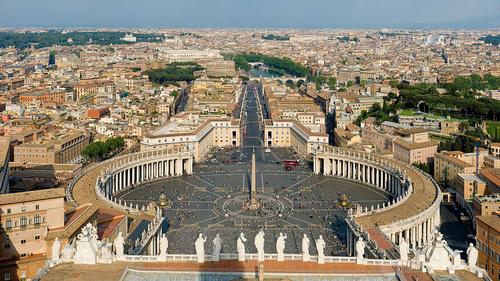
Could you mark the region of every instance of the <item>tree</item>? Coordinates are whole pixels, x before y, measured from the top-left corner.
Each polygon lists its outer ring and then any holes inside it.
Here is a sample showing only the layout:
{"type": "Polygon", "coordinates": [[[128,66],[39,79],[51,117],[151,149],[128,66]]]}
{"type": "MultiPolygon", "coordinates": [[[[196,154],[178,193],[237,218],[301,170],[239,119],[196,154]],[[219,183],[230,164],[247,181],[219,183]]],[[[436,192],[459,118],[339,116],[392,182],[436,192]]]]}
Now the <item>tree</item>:
{"type": "Polygon", "coordinates": [[[330,90],[335,90],[337,85],[337,81],[335,77],[333,76],[332,76],[328,78],[327,83],[328,86],[330,90]]]}
{"type": "Polygon", "coordinates": [[[348,87],[352,87],[354,84],[355,83],[351,80],[348,81],[346,86],[348,87]]]}

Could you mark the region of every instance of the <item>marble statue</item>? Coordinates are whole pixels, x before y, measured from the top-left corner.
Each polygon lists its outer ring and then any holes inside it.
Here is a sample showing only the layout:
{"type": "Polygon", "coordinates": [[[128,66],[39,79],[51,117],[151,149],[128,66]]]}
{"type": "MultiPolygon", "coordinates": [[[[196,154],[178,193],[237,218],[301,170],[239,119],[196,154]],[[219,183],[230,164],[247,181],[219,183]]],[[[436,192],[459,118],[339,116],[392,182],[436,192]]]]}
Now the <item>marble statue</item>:
{"type": "Polygon", "coordinates": [[[285,241],[286,243],[285,239],[287,238],[287,235],[282,235],[284,234],[280,232],[279,236],[277,239],[276,243],[277,259],[279,261],[284,261],[284,257],[285,241]]]}
{"type": "Polygon", "coordinates": [[[405,262],[408,261],[409,248],[409,244],[404,240],[406,239],[402,237],[400,242],[399,244],[400,260],[405,262]]]}
{"type": "Polygon", "coordinates": [[[75,264],[96,264],[98,257],[100,248],[100,244],[97,239],[97,229],[90,223],[86,223],[88,224],[81,228],[81,233],[77,234],[76,247],[76,251],[73,260],[75,264]]]}
{"type": "Polygon", "coordinates": [[[307,235],[307,234],[304,233],[302,241],[302,249],[303,261],[306,262],[310,261],[310,252],[309,254],[310,241],[307,235]]]}
{"type": "Polygon", "coordinates": [[[363,259],[364,257],[364,255],[366,244],[363,239],[364,238],[360,237],[359,238],[355,245],[356,255],[357,258],[359,259],[363,259]]]}
{"type": "Polygon", "coordinates": [[[195,248],[197,256],[198,263],[203,263],[204,261],[205,256],[204,243],[205,243],[207,239],[206,237],[204,238],[201,232],[199,235],[196,241],[195,242],[195,248]]]}
{"type": "Polygon", "coordinates": [[[169,244],[168,239],[165,234],[166,233],[163,233],[161,238],[160,239],[160,251],[159,255],[163,257],[167,255],[167,252],[169,244]]]}
{"type": "Polygon", "coordinates": [[[258,254],[257,260],[260,261],[264,261],[264,245],[265,241],[264,236],[265,234],[263,230],[261,229],[256,235],[254,240],[254,244],[257,250],[257,256],[258,254]]]}
{"type": "Polygon", "coordinates": [[[69,242],[63,249],[61,254],[61,258],[63,262],[68,262],[72,261],[73,257],[75,253],[75,248],[73,244],[69,244],[69,242]]]}
{"type": "Polygon", "coordinates": [[[320,264],[324,264],[325,262],[324,257],[325,259],[324,253],[324,249],[326,244],[322,237],[322,235],[320,235],[318,239],[316,241],[316,246],[318,254],[318,263],[320,264]]]}
{"type": "Polygon", "coordinates": [[[468,266],[471,268],[475,267],[477,263],[478,256],[478,252],[477,248],[474,247],[473,243],[470,243],[469,246],[466,251],[468,260],[468,266]]]}
{"type": "Polygon", "coordinates": [[[119,232],[113,243],[113,245],[115,249],[115,253],[116,257],[120,258],[123,257],[124,251],[124,239],[121,232],[119,232]]]}
{"type": "Polygon", "coordinates": [[[242,233],[241,232],[237,240],[237,247],[238,257],[238,261],[245,261],[245,244],[244,244],[247,240],[244,234],[242,233]]]}
{"type": "Polygon", "coordinates": [[[219,233],[217,233],[215,238],[213,240],[213,245],[212,260],[215,261],[219,261],[219,256],[220,256],[222,240],[220,237],[219,233]]]}
{"type": "Polygon", "coordinates": [[[55,237],[54,244],[53,242],[52,249],[52,260],[55,261],[56,261],[60,259],[60,255],[61,243],[58,238],[59,237],[55,237]]]}

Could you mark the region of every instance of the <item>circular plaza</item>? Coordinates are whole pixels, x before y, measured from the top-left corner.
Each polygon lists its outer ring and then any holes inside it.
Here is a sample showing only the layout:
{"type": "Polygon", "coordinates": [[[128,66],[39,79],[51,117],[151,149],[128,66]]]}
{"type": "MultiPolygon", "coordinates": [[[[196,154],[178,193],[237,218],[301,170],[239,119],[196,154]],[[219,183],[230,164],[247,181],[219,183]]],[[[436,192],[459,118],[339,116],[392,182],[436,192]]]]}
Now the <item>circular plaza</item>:
{"type": "MultiPolygon", "coordinates": [[[[274,241],[281,231],[286,234],[290,241],[287,245],[287,252],[300,254],[300,241],[305,234],[316,239],[321,234],[327,243],[326,252],[330,255],[346,255],[345,240],[346,226],[345,219],[349,208],[366,208],[384,204],[394,199],[390,193],[355,181],[314,174],[309,162],[302,162],[292,169],[287,169],[282,161],[294,156],[289,149],[274,149],[270,152],[256,148],[256,200],[259,204],[259,208],[249,208],[246,204],[250,195],[251,175],[251,150],[228,149],[212,151],[211,160],[194,165],[192,174],[151,180],[133,185],[113,194],[115,200],[133,206],[138,209],[143,209],[153,202],[164,205],[163,212],[168,222],[167,235],[170,241],[195,241],[199,232],[208,237],[214,237],[218,233],[227,241],[235,241],[241,231],[251,238],[261,229],[266,230],[266,251],[274,251],[274,241]]],[[[173,254],[193,254],[192,243],[172,243],[169,247],[169,252],[173,254]]],[[[223,252],[236,252],[235,243],[223,243],[223,252]]]]}

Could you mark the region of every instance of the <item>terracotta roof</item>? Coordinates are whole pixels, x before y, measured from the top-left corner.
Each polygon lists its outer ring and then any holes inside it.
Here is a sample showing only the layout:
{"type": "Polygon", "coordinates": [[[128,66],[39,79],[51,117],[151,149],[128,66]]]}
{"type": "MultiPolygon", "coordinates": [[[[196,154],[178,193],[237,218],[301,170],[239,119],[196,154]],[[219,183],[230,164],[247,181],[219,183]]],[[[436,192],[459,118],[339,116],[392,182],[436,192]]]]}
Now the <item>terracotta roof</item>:
{"type": "Polygon", "coordinates": [[[399,138],[395,138],[397,139],[393,142],[407,149],[416,149],[428,147],[437,146],[439,145],[439,142],[435,141],[419,142],[421,143],[415,142],[409,142],[399,138]]]}
{"type": "Polygon", "coordinates": [[[25,202],[44,200],[56,198],[64,198],[65,195],[64,188],[52,188],[54,189],[49,189],[33,191],[16,193],[2,194],[0,196],[0,205],[13,204],[25,202]]]}
{"type": "Polygon", "coordinates": [[[495,231],[500,232],[500,216],[498,215],[489,215],[487,216],[476,216],[476,219],[482,222],[495,230],[495,231]]]}

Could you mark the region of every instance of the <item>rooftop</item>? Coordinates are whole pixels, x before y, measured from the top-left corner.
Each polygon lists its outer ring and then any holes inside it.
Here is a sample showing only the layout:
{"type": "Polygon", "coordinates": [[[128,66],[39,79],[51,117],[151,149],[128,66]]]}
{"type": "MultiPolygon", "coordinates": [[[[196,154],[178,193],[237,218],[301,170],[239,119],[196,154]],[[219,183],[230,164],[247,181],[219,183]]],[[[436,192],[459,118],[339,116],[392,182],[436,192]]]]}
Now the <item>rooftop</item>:
{"type": "Polygon", "coordinates": [[[47,189],[34,191],[14,193],[4,194],[0,195],[0,205],[3,205],[21,203],[35,201],[45,200],[57,198],[64,198],[65,195],[64,188],[54,188],[52,189],[47,189]]]}

